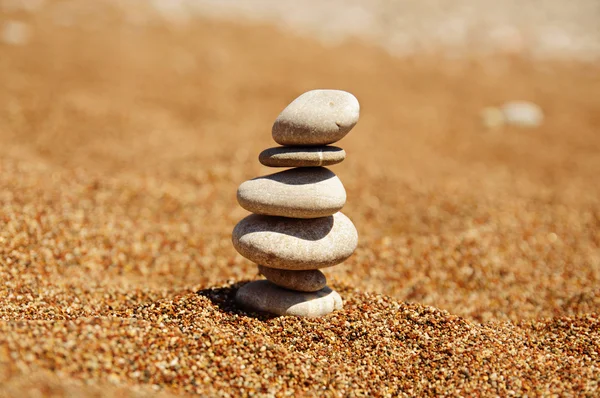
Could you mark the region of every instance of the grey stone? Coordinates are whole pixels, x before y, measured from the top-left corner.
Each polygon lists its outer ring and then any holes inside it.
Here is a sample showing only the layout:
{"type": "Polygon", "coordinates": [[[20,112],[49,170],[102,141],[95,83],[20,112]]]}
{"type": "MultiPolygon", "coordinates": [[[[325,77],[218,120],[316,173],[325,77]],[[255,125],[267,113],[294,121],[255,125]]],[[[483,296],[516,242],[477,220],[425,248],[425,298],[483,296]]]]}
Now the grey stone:
{"type": "Polygon", "coordinates": [[[272,129],[273,140],[282,145],[325,145],[333,143],[343,138],[354,126],[358,122],[360,109],[358,100],[350,93],[339,90],[312,90],[301,95],[286,107],[277,118],[272,129]]]}
{"type": "Polygon", "coordinates": [[[333,266],[346,260],[355,250],[358,242],[358,234],[352,222],[343,213],[339,212],[331,216],[312,219],[298,219],[259,215],[253,214],[243,219],[235,226],[232,236],[232,241],[235,248],[241,255],[254,262],[272,268],[294,270],[305,270],[318,269],[333,266]]]}
{"type": "Polygon", "coordinates": [[[525,101],[511,101],[504,104],[500,108],[504,116],[505,122],[508,124],[523,127],[536,127],[542,124],[544,117],[542,109],[537,105],[531,102],[525,101]]]}
{"type": "Polygon", "coordinates": [[[259,158],[260,163],[266,166],[273,167],[307,167],[326,166],[336,164],[342,162],[346,156],[346,152],[341,148],[333,146],[303,147],[295,146],[281,146],[267,149],[260,153],[259,158]]]}
{"type": "Polygon", "coordinates": [[[32,30],[30,26],[24,22],[7,20],[2,27],[0,34],[0,41],[10,45],[19,46],[25,45],[29,42],[32,35],[32,30]]]}
{"type": "Polygon", "coordinates": [[[270,268],[260,265],[258,265],[259,272],[271,282],[281,287],[293,290],[307,292],[314,292],[320,290],[325,287],[327,282],[324,274],[318,270],[308,270],[294,271],[270,268]]]}
{"type": "Polygon", "coordinates": [[[339,294],[335,291],[327,287],[315,292],[310,293],[293,291],[279,287],[272,283],[266,280],[261,280],[247,283],[239,289],[236,295],[236,301],[241,307],[255,311],[266,312],[277,315],[284,315],[306,317],[318,317],[326,315],[336,310],[342,309],[343,303],[339,294]]]}
{"type": "Polygon", "coordinates": [[[300,218],[313,218],[329,216],[340,210],[346,202],[346,193],[342,183],[334,173],[322,167],[314,168],[296,168],[249,180],[240,185],[237,192],[237,198],[240,205],[245,209],[256,214],[300,218]]]}

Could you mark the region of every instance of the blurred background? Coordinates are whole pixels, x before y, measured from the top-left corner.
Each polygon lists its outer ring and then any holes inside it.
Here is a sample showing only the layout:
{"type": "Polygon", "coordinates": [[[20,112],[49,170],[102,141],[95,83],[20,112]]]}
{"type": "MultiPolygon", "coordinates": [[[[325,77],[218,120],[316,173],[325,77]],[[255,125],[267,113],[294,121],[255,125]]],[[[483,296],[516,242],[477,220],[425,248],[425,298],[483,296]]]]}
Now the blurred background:
{"type": "Polygon", "coordinates": [[[96,286],[84,305],[54,308],[59,314],[89,315],[105,307],[105,291],[200,288],[257,277],[255,266],[235,253],[230,241],[231,228],[246,214],[235,202],[236,187],[244,180],[271,172],[257,163],[258,152],[273,145],[270,126],[281,110],[302,92],[320,87],[351,91],[361,102],[361,122],[339,145],[347,150],[347,160],[333,168],[345,185],[349,196],[344,212],[357,224],[361,246],[345,266],[327,271],[332,283],[436,306],[477,321],[516,319],[598,309],[600,302],[599,202],[600,148],[600,3],[596,0],[552,1],[337,0],[333,1],[101,0],[0,0],[0,202],[2,206],[4,277],[10,273],[16,290],[35,297],[42,288],[46,297],[72,297],[74,286],[96,286]]]}
{"type": "Polygon", "coordinates": [[[571,57],[589,61],[598,60],[600,49],[598,22],[600,7],[595,0],[576,0],[567,3],[549,0],[526,1],[510,0],[501,2],[487,1],[459,0],[450,3],[442,0],[427,0],[418,2],[405,0],[336,0],[327,2],[313,1],[296,2],[291,0],[259,0],[250,2],[233,0],[129,0],[125,1],[105,0],[99,2],[47,0],[2,0],[2,10],[4,15],[3,40],[9,44],[25,44],[34,32],[27,19],[31,14],[45,15],[48,23],[63,27],[86,25],[89,29],[92,25],[101,26],[107,17],[96,14],[103,13],[121,14],[123,23],[142,27],[159,21],[176,26],[198,23],[198,19],[207,17],[233,21],[244,20],[271,24],[297,34],[316,38],[324,43],[335,45],[349,39],[358,39],[381,47],[396,56],[427,53],[444,53],[451,58],[465,55],[499,53],[520,53],[538,57],[571,57]]]}

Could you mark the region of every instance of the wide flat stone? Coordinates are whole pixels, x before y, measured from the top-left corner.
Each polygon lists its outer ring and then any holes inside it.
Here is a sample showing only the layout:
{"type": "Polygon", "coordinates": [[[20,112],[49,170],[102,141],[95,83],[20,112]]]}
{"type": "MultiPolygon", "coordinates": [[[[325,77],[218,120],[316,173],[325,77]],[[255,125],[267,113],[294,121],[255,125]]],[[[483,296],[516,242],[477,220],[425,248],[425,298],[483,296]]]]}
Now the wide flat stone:
{"type": "Polygon", "coordinates": [[[301,95],[288,105],[277,118],[272,129],[273,140],[282,145],[325,145],[333,143],[341,139],[352,129],[359,119],[360,107],[358,100],[350,93],[339,90],[312,90],[301,95]]]}
{"type": "Polygon", "coordinates": [[[281,287],[293,290],[305,292],[314,292],[323,289],[327,283],[325,275],[320,270],[306,270],[294,271],[270,268],[260,265],[258,265],[259,272],[271,282],[281,287]]]}
{"type": "Polygon", "coordinates": [[[303,147],[295,146],[282,146],[267,149],[260,153],[259,158],[260,163],[266,166],[273,167],[312,167],[333,165],[342,162],[346,156],[346,152],[341,148],[334,146],[303,147]]]}
{"type": "Polygon", "coordinates": [[[241,307],[255,311],[265,312],[283,316],[318,317],[326,315],[336,310],[340,310],[343,306],[343,302],[339,294],[335,291],[327,287],[315,292],[310,293],[293,291],[279,287],[272,283],[266,280],[258,280],[260,281],[251,282],[241,287],[237,292],[236,297],[236,301],[241,307]]]}
{"type": "Polygon", "coordinates": [[[346,202],[346,193],[343,185],[337,176],[331,171],[322,167],[313,168],[295,168],[246,181],[239,186],[237,193],[238,202],[245,209],[256,214],[300,218],[313,218],[329,216],[340,210],[346,202]]]}
{"type": "Polygon", "coordinates": [[[355,250],[358,242],[358,234],[351,220],[339,211],[331,216],[312,219],[297,219],[253,214],[241,220],[235,227],[232,234],[233,245],[240,254],[253,262],[272,268],[292,270],[305,270],[318,269],[333,266],[346,260],[355,250]]]}

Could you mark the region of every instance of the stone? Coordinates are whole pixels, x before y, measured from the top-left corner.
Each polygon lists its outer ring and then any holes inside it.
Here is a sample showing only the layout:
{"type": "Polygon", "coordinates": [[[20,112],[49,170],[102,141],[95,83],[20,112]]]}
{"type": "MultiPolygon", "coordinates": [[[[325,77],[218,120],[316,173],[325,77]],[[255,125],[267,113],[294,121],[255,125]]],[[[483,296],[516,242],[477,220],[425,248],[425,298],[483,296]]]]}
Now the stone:
{"type": "Polygon", "coordinates": [[[314,292],[323,289],[326,285],[326,277],[320,270],[309,270],[293,271],[271,268],[260,265],[258,265],[259,272],[271,282],[281,287],[293,290],[307,292],[314,292]]]}
{"type": "Polygon", "coordinates": [[[237,193],[237,198],[240,205],[245,209],[256,214],[300,218],[313,218],[330,216],[340,210],[346,202],[346,193],[342,183],[334,173],[326,168],[319,167],[315,168],[295,168],[246,181],[239,186],[237,193]]]}
{"type": "Polygon", "coordinates": [[[342,309],[343,303],[339,294],[335,291],[327,287],[315,292],[299,292],[281,288],[266,280],[260,280],[248,283],[240,288],[236,294],[236,300],[237,304],[244,308],[254,311],[265,312],[283,316],[318,317],[326,315],[334,311],[342,309]]]}
{"type": "Polygon", "coordinates": [[[0,37],[1,41],[5,43],[10,45],[19,46],[24,45],[28,43],[31,37],[32,32],[30,27],[25,23],[18,21],[9,21],[11,20],[5,22],[1,30],[0,37]]]}
{"type": "Polygon", "coordinates": [[[536,127],[542,124],[544,117],[542,109],[537,105],[531,102],[525,101],[511,101],[504,104],[500,108],[504,116],[505,122],[506,124],[524,127],[536,127]]]}
{"type": "Polygon", "coordinates": [[[346,156],[346,152],[341,148],[333,146],[304,147],[293,146],[289,147],[282,146],[267,149],[260,153],[259,158],[260,163],[266,166],[273,167],[312,167],[333,165],[342,162],[346,156]]]}
{"type": "Polygon", "coordinates": [[[312,90],[301,95],[288,105],[277,118],[272,129],[272,138],[280,145],[305,145],[310,146],[331,144],[343,138],[354,126],[358,122],[360,109],[358,100],[350,93],[339,90],[312,90]]]}
{"type": "Polygon", "coordinates": [[[347,259],[356,249],[358,241],[358,234],[352,222],[340,211],[331,216],[312,219],[297,219],[253,214],[241,220],[235,227],[232,234],[232,241],[235,248],[240,254],[255,263],[271,268],[291,270],[308,270],[324,268],[336,265],[347,259]]]}

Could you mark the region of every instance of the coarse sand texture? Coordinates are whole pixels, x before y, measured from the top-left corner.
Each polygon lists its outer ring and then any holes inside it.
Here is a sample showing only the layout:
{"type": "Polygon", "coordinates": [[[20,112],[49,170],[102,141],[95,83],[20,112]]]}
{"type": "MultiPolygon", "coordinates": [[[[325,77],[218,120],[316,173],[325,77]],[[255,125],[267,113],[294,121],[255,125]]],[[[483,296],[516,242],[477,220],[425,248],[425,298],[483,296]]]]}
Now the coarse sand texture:
{"type": "MultiPolygon", "coordinates": [[[[600,60],[599,1],[437,0],[226,1],[0,0],[0,398],[359,397],[600,397],[600,64],[570,57],[574,53],[600,60]],[[360,100],[360,124],[334,144],[317,143],[324,133],[338,128],[325,114],[296,105],[280,117],[273,142],[270,128],[280,112],[299,95],[314,88],[340,88],[360,100]],[[318,302],[313,313],[343,301],[343,308],[320,317],[280,316],[252,309],[284,291],[277,304],[299,313],[318,302]],[[292,127],[312,132],[293,116],[303,113],[319,126],[311,140],[299,143],[292,127]],[[240,15],[214,15],[218,7],[233,9],[234,4],[265,18],[249,20],[240,15]],[[502,55],[485,44],[516,44],[523,50],[502,55]],[[232,246],[232,228],[246,217],[240,228],[242,256],[232,246]],[[355,237],[353,223],[360,234],[359,246],[343,245],[337,253],[329,248],[355,237]],[[317,41],[310,31],[294,30],[303,21],[320,30],[317,41]],[[249,210],[239,205],[235,193],[242,182],[256,178],[239,193],[249,210]],[[335,33],[344,27],[358,32],[346,40],[335,33]],[[251,286],[260,294],[237,297],[251,286]],[[263,214],[270,206],[278,215],[263,214]]],[[[342,127],[354,121],[337,120],[342,127]]]]}
{"type": "Polygon", "coordinates": [[[264,150],[258,160],[268,167],[294,167],[288,170],[250,180],[241,184],[237,192],[238,203],[245,209],[254,213],[240,221],[233,230],[233,245],[240,254],[258,264],[259,272],[268,279],[248,283],[238,290],[236,300],[239,305],[250,310],[282,315],[320,317],[342,308],[343,304],[340,294],[326,286],[326,277],[319,269],[336,265],[349,258],[357,247],[358,235],[353,223],[340,211],[346,201],[346,193],[343,184],[333,172],[322,166],[339,163],[345,159],[344,149],[328,146],[344,137],[357,123],[359,116],[359,103],[352,94],[337,90],[313,90],[303,94],[286,107],[273,124],[272,133],[274,140],[283,146],[264,150]]]}

